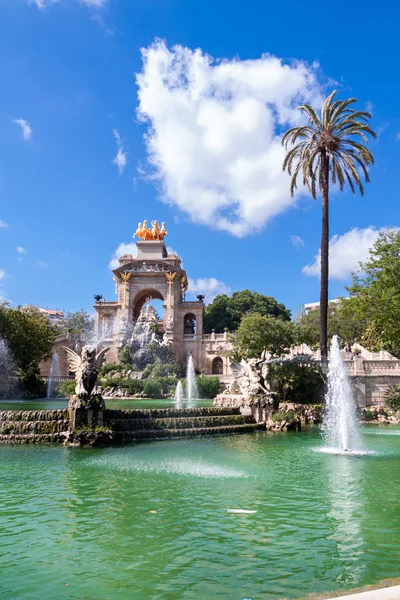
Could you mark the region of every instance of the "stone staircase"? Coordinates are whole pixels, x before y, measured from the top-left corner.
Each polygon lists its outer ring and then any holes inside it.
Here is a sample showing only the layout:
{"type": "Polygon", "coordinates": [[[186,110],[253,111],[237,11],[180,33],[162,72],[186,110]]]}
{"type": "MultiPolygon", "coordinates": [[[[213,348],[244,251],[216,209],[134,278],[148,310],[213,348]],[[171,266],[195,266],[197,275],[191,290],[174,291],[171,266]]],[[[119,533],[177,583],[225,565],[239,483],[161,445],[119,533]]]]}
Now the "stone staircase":
{"type": "Polygon", "coordinates": [[[241,415],[239,409],[231,408],[214,408],[156,409],[142,410],[138,409],[128,410],[115,410],[105,409],[104,414],[104,426],[113,431],[113,439],[117,442],[124,442],[142,440],[176,438],[211,435],[222,435],[234,433],[248,433],[258,429],[264,429],[265,425],[256,423],[253,417],[248,415],[241,415]]]}
{"type": "MultiPolygon", "coordinates": [[[[75,430],[78,436],[83,432],[83,439],[87,439],[89,445],[123,443],[147,440],[244,433],[248,433],[258,429],[264,429],[265,425],[256,422],[252,416],[240,414],[239,408],[229,408],[211,407],[213,408],[152,409],[144,410],[140,409],[120,410],[104,409],[102,416],[102,425],[75,430]]],[[[0,444],[63,443],[71,439],[71,435],[68,409],[63,410],[19,411],[0,411],[0,444]]]]}
{"type": "Polygon", "coordinates": [[[65,434],[68,430],[69,423],[68,416],[68,410],[20,411],[13,410],[9,411],[0,411],[0,444],[56,443],[63,443],[65,439],[65,434]]]}

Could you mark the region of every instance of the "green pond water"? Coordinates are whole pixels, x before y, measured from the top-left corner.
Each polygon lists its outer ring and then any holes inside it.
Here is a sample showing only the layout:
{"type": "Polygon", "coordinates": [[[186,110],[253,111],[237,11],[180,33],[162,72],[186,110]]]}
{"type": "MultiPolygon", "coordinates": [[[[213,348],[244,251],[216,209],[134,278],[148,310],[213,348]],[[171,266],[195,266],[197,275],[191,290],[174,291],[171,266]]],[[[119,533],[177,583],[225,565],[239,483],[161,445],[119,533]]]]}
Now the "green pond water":
{"type": "MultiPolygon", "coordinates": [[[[45,399],[27,400],[23,399],[9,400],[0,400],[0,411],[13,410],[36,410],[59,409],[67,408],[68,404],[68,399],[45,399]]],[[[106,407],[112,409],[130,409],[171,408],[175,407],[174,401],[170,399],[129,399],[127,400],[106,400],[106,407]]],[[[212,406],[214,400],[210,399],[196,400],[196,406],[201,407],[205,407],[212,406]]]]}
{"type": "Polygon", "coordinates": [[[355,588],[400,575],[400,428],[367,426],[363,430],[364,447],[373,453],[362,456],[329,455],[318,451],[322,445],[317,427],[301,433],[277,434],[262,433],[189,440],[164,441],[114,448],[88,450],[55,446],[0,446],[0,598],[13,599],[133,600],[274,599],[303,597],[310,593],[355,588]],[[228,514],[231,507],[258,511],[254,515],[228,514]]]}

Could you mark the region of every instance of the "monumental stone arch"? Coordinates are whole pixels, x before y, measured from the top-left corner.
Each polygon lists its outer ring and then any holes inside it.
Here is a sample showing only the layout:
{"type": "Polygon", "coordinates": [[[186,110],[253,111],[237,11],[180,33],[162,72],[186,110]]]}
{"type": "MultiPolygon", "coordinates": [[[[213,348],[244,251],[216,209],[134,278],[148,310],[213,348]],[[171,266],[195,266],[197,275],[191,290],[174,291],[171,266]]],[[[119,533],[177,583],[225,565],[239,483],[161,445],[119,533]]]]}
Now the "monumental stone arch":
{"type": "Polygon", "coordinates": [[[203,323],[205,306],[204,297],[199,295],[197,300],[187,300],[188,280],[186,272],[183,268],[180,257],[174,254],[169,254],[164,243],[164,238],[167,234],[164,223],[160,229],[156,221],[152,221],[153,229],[148,228],[145,220],[137,229],[137,255],[125,254],[118,259],[119,265],[113,272],[116,300],[111,302],[100,298],[95,305],[95,332],[102,345],[111,347],[107,355],[106,362],[118,362],[118,349],[127,332],[131,330],[139,317],[141,310],[149,299],[162,300],[164,310],[163,319],[157,322],[159,333],[163,334],[165,342],[169,344],[177,361],[183,365],[187,362],[188,355],[192,355],[195,367],[199,371],[207,375],[216,374],[228,383],[232,377],[226,351],[231,347],[227,334],[203,334],[203,323]]]}

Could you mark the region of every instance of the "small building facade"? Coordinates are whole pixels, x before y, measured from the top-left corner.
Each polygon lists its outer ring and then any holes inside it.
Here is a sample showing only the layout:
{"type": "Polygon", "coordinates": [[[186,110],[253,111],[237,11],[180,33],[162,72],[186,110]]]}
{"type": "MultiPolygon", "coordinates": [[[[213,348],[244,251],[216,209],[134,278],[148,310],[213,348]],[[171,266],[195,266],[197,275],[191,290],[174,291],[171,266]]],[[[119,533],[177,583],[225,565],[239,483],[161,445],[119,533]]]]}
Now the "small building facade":
{"type": "Polygon", "coordinates": [[[102,346],[111,346],[107,356],[107,362],[115,363],[118,359],[118,349],[127,332],[132,330],[145,303],[153,299],[162,300],[164,310],[163,319],[158,322],[158,330],[170,346],[178,363],[186,365],[188,355],[192,355],[195,369],[208,375],[218,375],[223,380],[230,381],[232,377],[227,351],[232,347],[227,334],[203,334],[203,325],[205,306],[202,295],[196,300],[186,300],[186,292],[188,288],[188,279],[179,257],[174,254],[168,254],[163,239],[140,239],[136,242],[137,248],[137,257],[127,254],[119,257],[119,266],[113,272],[116,300],[111,302],[99,298],[94,305],[95,313],[95,335],[102,346]]]}

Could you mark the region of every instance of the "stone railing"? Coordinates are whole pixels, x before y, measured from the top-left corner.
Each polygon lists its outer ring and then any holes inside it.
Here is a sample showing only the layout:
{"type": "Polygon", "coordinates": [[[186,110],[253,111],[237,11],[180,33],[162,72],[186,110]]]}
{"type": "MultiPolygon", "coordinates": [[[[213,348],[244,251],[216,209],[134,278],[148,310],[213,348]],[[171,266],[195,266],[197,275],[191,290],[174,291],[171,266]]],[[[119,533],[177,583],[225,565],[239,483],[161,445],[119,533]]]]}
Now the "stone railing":
{"type": "Polygon", "coordinates": [[[362,358],[356,358],[352,360],[345,360],[343,361],[350,376],[373,375],[389,375],[391,374],[400,376],[400,360],[396,359],[384,360],[379,359],[373,360],[365,360],[362,358]]]}

